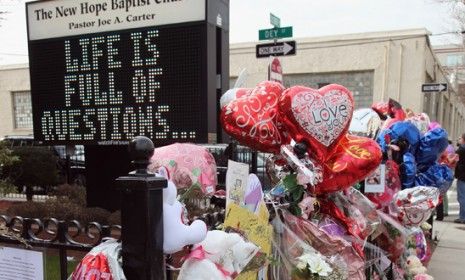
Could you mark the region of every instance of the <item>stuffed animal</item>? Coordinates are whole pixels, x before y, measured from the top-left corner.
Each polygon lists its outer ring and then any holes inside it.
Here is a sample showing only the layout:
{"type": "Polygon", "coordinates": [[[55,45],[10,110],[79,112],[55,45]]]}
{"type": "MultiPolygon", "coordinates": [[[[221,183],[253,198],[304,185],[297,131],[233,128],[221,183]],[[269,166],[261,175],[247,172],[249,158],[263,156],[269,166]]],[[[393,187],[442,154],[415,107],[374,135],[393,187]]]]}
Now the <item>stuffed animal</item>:
{"type": "Polygon", "coordinates": [[[427,270],[423,265],[418,257],[414,255],[410,255],[407,259],[406,261],[407,271],[410,275],[425,274],[427,270]]]}
{"type": "Polygon", "coordinates": [[[248,263],[255,255],[258,251],[258,247],[252,243],[245,241],[238,233],[228,233],[221,231],[213,230],[215,231],[209,231],[204,241],[196,245],[190,254],[186,257],[186,261],[182,265],[178,280],[228,280],[232,279],[240,273],[248,263]]]}
{"type": "Polygon", "coordinates": [[[184,246],[198,243],[204,240],[207,234],[207,226],[203,221],[199,220],[194,221],[191,225],[185,225],[182,220],[184,207],[177,199],[177,189],[174,183],[169,178],[167,170],[164,168],[160,168],[158,175],[163,177],[168,180],[167,188],[163,189],[163,212],[164,240],[163,249],[165,254],[171,254],[182,250],[184,246]]]}

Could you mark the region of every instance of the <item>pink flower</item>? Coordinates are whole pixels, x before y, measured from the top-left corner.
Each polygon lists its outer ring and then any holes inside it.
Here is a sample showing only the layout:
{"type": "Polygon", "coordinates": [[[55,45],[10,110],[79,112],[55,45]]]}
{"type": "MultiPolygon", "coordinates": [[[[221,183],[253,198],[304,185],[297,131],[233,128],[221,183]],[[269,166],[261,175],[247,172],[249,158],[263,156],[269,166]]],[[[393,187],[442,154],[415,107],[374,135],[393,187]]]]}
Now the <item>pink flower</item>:
{"type": "Polygon", "coordinates": [[[175,170],[174,174],[172,174],[172,180],[178,189],[191,187],[193,183],[192,173],[186,168],[182,167],[175,170]]]}

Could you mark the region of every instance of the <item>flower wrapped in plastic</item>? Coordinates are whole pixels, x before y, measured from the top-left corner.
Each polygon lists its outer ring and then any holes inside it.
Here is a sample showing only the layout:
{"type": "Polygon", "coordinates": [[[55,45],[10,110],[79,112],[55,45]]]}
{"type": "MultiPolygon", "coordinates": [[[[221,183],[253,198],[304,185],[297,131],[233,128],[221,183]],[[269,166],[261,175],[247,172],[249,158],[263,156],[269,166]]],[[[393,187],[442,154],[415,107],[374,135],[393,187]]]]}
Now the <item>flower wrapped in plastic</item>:
{"type": "Polygon", "coordinates": [[[297,180],[299,184],[304,186],[309,185],[314,186],[319,183],[323,180],[323,172],[322,168],[309,157],[306,153],[303,158],[299,158],[291,145],[282,145],[281,148],[281,155],[288,163],[297,173],[297,180]]]}
{"type": "Polygon", "coordinates": [[[329,234],[314,223],[310,221],[293,215],[286,210],[279,210],[279,213],[273,221],[273,225],[275,230],[275,237],[273,241],[274,249],[279,260],[284,265],[274,273],[283,276],[286,280],[292,272],[294,279],[365,279],[364,270],[364,261],[353,248],[351,243],[339,236],[329,234]]]}
{"type": "Polygon", "coordinates": [[[407,230],[404,226],[394,219],[388,215],[378,210],[378,214],[380,217],[382,222],[376,233],[373,234],[372,241],[373,243],[378,246],[386,252],[387,252],[387,256],[394,264],[398,261],[403,254],[405,250],[405,244],[407,236],[407,230]]]}
{"type": "Polygon", "coordinates": [[[332,216],[343,223],[349,233],[353,236],[363,240],[365,239],[375,231],[380,222],[376,209],[376,206],[360,192],[354,188],[350,188],[345,191],[337,192],[329,194],[326,199],[321,201],[321,212],[332,216]]]}
{"type": "Polygon", "coordinates": [[[418,227],[414,227],[410,229],[410,230],[407,241],[407,248],[409,251],[411,256],[412,255],[416,255],[421,262],[425,265],[428,260],[428,245],[424,234],[422,229],[418,227]]]}

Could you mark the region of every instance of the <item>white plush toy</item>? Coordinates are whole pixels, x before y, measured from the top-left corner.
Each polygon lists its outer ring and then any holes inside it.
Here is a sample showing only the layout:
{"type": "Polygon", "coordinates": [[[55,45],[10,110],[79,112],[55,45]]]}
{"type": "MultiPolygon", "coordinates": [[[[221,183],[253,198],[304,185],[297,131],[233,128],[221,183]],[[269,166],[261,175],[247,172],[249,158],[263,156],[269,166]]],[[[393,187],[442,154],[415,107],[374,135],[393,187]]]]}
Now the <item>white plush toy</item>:
{"type": "Polygon", "coordinates": [[[207,234],[207,226],[203,221],[199,220],[194,221],[190,226],[185,225],[182,220],[183,205],[177,200],[177,189],[173,182],[169,178],[168,171],[164,168],[160,168],[158,174],[168,180],[168,184],[167,188],[163,189],[163,206],[164,240],[163,249],[165,254],[171,254],[182,250],[184,246],[198,243],[204,240],[207,234]]]}
{"type": "Polygon", "coordinates": [[[193,253],[187,257],[186,261],[182,265],[178,280],[230,280],[244,269],[244,268],[257,252],[259,248],[251,242],[246,242],[238,233],[228,233],[221,231],[213,230],[215,231],[209,231],[204,241],[194,246],[193,253]]]}

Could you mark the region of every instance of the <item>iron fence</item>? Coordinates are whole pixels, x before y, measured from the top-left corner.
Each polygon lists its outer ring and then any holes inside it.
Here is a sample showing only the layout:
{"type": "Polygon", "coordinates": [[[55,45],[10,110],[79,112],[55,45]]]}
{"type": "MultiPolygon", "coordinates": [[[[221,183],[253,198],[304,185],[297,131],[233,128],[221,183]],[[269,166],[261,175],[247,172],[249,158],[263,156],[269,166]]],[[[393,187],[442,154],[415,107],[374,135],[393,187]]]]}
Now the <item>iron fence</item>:
{"type": "MultiPolygon", "coordinates": [[[[94,247],[101,243],[104,239],[110,237],[115,238],[120,241],[122,227],[119,225],[102,225],[96,222],[92,222],[84,226],[76,220],[66,221],[59,220],[52,218],[41,219],[35,218],[11,217],[4,215],[0,215],[0,228],[4,228],[3,234],[0,232],[0,244],[23,245],[27,247],[57,249],[59,253],[59,267],[61,280],[66,280],[69,274],[67,258],[70,251],[88,252],[94,247]]],[[[203,214],[197,217],[193,217],[192,220],[199,219],[204,221],[210,230],[217,227],[224,220],[225,210],[203,214]]]]}

